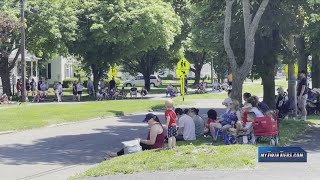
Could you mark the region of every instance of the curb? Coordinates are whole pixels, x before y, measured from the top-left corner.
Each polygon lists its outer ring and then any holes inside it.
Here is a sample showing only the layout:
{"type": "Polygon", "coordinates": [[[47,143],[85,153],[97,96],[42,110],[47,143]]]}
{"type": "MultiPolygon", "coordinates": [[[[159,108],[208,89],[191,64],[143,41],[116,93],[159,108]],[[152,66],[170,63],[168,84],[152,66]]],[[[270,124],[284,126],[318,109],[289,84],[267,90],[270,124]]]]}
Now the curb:
{"type": "Polygon", "coordinates": [[[0,132],[0,136],[1,135],[11,134],[17,132],[19,131],[3,131],[5,132],[0,132]]]}

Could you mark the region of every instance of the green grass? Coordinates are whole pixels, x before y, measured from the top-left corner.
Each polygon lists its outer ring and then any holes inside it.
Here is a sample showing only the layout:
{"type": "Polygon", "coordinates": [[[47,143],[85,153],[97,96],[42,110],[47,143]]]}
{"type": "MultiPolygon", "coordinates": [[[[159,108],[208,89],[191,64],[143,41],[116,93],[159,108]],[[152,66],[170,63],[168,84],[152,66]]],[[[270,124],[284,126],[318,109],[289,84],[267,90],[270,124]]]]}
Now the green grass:
{"type": "Polygon", "coordinates": [[[202,170],[225,169],[230,169],[253,168],[255,165],[256,152],[257,150],[255,146],[244,145],[222,146],[212,146],[202,145],[198,146],[192,145],[187,145],[185,146],[179,146],[173,150],[161,151],[147,151],[135,154],[120,157],[112,159],[113,160],[103,162],[97,166],[88,170],[77,178],[82,177],[95,176],[93,177],[116,174],[128,174],[140,172],[165,171],[171,171],[181,169],[195,169],[202,170]]]}
{"type": "Polygon", "coordinates": [[[144,112],[153,109],[158,109],[164,107],[164,101],[146,100],[120,100],[118,101],[90,102],[86,103],[54,104],[26,104],[18,106],[5,109],[0,109],[1,116],[0,117],[0,131],[17,130],[21,130],[41,127],[66,122],[86,120],[96,118],[101,118],[111,116],[119,116],[124,115],[130,113],[139,112],[144,112]]]}
{"type": "MultiPolygon", "coordinates": [[[[177,146],[174,150],[150,151],[145,151],[140,153],[118,157],[107,161],[105,161],[77,176],[70,178],[75,179],[87,177],[93,177],[120,174],[129,174],[141,172],[163,171],[186,170],[203,170],[226,169],[236,169],[253,168],[256,166],[257,158],[257,146],[251,145],[230,145],[226,146],[219,143],[215,146],[208,146],[207,144],[211,142],[210,138],[201,138],[196,141],[190,142],[191,141],[179,142],[178,141],[177,146]]],[[[283,120],[280,125],[280,146],[289,145],[292,140],[307,130],[312,125],[310,122],[306,122],[287,120],[283,120]]],[[[259,144],[259,146],[265,146],[268,144],[259,144]]]]}
{"type": "Polygon", "coordinates": [[[280,145],[282,146],[286,146],[290,144],[293,139],[297,137],[297,135],[302,134],[310,127],[311,127],[311,123],[309,122],[298,121],[288,120],[282,120],[279,126],[280,130],[280,145]]]}

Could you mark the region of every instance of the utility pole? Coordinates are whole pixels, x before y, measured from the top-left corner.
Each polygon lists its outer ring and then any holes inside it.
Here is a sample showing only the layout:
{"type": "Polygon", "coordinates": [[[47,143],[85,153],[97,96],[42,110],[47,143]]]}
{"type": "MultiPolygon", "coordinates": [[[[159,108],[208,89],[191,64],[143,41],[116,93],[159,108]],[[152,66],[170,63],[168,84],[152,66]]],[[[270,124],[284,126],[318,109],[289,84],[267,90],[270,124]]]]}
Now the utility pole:
{"type": "Polygon", "coordinates": [[[290,64],[289,62],[288,67],[288,91],[289,99],[291,103],[290,105],[293,109],[293,111],[292,113],[293,119],[296,119],[297,115],[297,103],[296,86],[296,79],[294,62],[293,57],[294,57],[293,53],[294,45],[294,37],[292,34],[289,38],[288,47],[289,50],[291,54],[290,64]]]}
{"type": "Polygon", "coordinates": [[[212,57],[211,62],[211,84],[213,84],[213,78],[214,80],[213,75],[214,75],[213,70],[214,70],[213,66],[213,62],[214,62],[212,57]]]}
{"type": "Polygon", "coordinates": [[[20,44],[21,48],[21,80],[22,84],[21,89],[21,101],[24,102],[26,101],[26,69],[25,52],[25,27],[24,16],[24,12],[25,0],[20,0],[21,12],[21,40],[20,44]]]}

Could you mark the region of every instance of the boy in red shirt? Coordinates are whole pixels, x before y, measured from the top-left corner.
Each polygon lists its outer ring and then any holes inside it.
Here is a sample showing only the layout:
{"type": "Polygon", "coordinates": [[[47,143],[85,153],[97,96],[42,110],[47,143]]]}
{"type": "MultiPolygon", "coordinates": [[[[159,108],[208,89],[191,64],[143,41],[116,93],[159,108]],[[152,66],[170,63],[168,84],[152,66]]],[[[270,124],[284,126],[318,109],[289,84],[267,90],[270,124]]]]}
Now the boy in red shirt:
{"type": "Polygon", "coordinates": [[[167,136],[168,138],[168,148],[171,149],[175,147],[176,145],[176,140],[175,136],[177,136],[177,131],[176,122],[177,118],[176,114],[173,110],[173,102],[171,100],[167,100],[166,102],[165,100],[165,105],[167,110],[165,112],[166,126],[167,124],[168,132],[167,136]]]}

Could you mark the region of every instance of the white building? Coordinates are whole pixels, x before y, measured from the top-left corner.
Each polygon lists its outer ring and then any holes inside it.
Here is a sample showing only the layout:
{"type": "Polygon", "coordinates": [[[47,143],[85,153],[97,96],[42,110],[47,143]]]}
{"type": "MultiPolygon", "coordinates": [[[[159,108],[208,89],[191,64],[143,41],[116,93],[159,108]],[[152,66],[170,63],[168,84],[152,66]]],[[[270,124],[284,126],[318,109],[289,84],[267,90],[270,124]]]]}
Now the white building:
{"type": "Polygon", "coordinates": [[[61,82],[66,79],[70,78],[74,78],[74,66],[76,62],[76,60],[72,57],[68,57],[68,58],[61,56],[57,56],[56,58],[51,61],[45,63],[43,68],[41,71],[41,77],[45,78],[48,80],[49,84],[53,84],[55,82],[61,82]]]}

